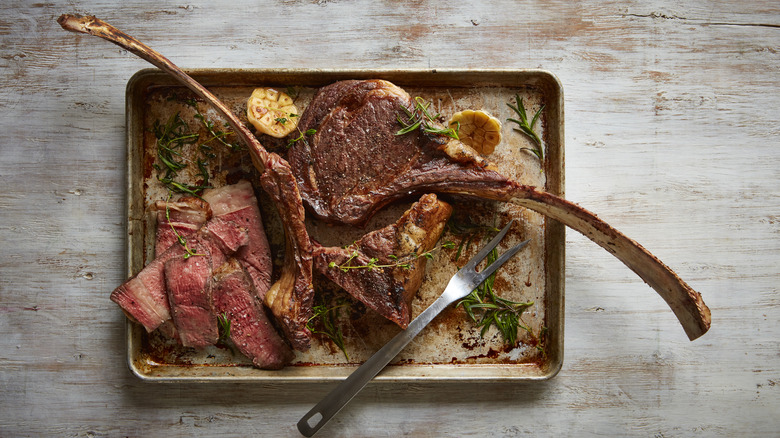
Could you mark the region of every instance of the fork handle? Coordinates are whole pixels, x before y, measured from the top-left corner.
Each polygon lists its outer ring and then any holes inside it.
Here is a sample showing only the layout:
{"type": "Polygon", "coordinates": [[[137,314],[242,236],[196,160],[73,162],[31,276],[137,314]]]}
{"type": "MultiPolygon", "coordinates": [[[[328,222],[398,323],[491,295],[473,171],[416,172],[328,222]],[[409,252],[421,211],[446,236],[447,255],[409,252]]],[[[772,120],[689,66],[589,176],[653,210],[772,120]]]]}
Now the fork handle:
{"type": "Polygon", "coordinates": [[[444,292],[438,299],[416,317],[405,330],[399,333],[328,394],[297,422],[298,429],[305,437],[310,437],[329,421],[338,412],[371,380],[426,326],[446,307],[456,299],[447,295],[447,290],[455,286],[456,282],[451,280],[444,292]]]}

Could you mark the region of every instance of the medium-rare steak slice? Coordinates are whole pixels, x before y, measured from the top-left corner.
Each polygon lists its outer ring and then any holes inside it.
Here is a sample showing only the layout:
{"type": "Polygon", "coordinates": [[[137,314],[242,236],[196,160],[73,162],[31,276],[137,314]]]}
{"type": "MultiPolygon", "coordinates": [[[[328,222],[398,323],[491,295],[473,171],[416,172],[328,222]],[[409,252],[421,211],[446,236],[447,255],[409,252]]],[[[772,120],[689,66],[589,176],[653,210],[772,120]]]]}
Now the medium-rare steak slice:
{"type": "Polygon", "coordinates": [[[407,327],[411,319],[410,304],[422,282],[427,258],[423,255],[434,248],[452,212],[452,207],[432,194],[427,194],[406,211],[396,223],[367,234],[353,244],[345,248],[315,246],[313,254],[314,267],[363,303],[403,328],[407,327]],[[373,264],[380,267],[369,267],[373,264]]]}
{"type": "Polygon", "coordinates": [[[168,259],[184,256],[185,250],[179,245],[174,245],[147,265],[137,274],[115,289],[110,295],[110,299],[120,306],[128,318],[143,325],[147,332],[152,332],[171,318],[163,271],[165,263],[168,259]]]}
{"type": "Polygon", "coordinates": [[[211,217],[211,210],[207,202],[199,198],[187,196],[175,201],[158,201],[154,204],[154,208],[157,212],[157,227],[155,247],[155,255],[160,255],[173,245],[178,243],[179,237],[186,238],[196,233],[211,217]]]}
{"type": "Polygon", "coordinates": [[[707,331],[710,324],[710,313],[701,296],[647,250],[585,209],[564,199],[511,180],[497,172],[496,168],[460,142],[416,129],[404,135],[396,135],[401,127],[397,120],[407,118],[403,109],[414,111],[413,100],[405,91],[388,82],[380,80],[338,82],[321,88],[304,112],[298,126],[302,133],[314,132],[295,144],[288,153],[288,159],[299,184],[302,199],[311,212],[321,219],[348,224],[363,224],[380,208],[393,200],[415,194],[433,192],[467,195],[502,201],[510,201],[543,214],[580,232],[617,257],[660,294],[675,313],[690,339],[695,339],[707,331]]]}
{"type": "Polygon", "coordinates": [[[204,226],[205,231],[189,239],[187,244],[194,254],[187,257],[175,257],[168,260],[164,267],[165,282],[173,321],[181,344],[186,347],[201,347],[214,344],[218,338],[217,320],[211,295],[211,278],[215,268],[220,266],[226,261],[227,256],[234,253],[248,242],[248,232],[238,224],[215,217],[204,226]]]}
{"type": "Polygon", "coordinates": [[[226,318],[230,325],[230,339],[240,352],[249,358],[256,367],[264,369],[281,369],[293,359],[293,353],[289,346],[283,341],[266,315],[261,301],[257,297],[253,282],[241,263],[236,258],[231,258],[214,272],[212,296],[216,313],[226,318]]]}
{"type": "Polygon", "coordinates": [[[215,218],[219,218],[236,223],[247,229],[249,236],[249,242],[237,251],[234,256],[246,270],[254,285],[253,291],[259,299],[263,299],[271,284],[272,266],[271,254],[254,191],[250,182],[243,180],[235,184],[205,191],[202,196],[204,200],[208,202],[215,218]]]}

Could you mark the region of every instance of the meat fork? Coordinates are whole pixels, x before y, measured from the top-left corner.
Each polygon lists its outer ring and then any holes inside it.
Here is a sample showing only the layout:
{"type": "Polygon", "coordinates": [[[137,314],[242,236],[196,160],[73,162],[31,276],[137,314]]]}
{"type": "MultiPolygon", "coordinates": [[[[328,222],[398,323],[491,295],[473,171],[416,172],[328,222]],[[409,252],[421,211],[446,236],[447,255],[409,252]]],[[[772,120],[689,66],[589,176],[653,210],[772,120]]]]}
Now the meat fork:
{"type": "Polygon", "coordinates": [[[452,303],[465,297],[514,255],[531,241],[527,240],[516,245],[501,255],[492,263],[478,273],[476,267],[498,244],[504,237],[514,221],[508,224],[475,256],[453,276],[439,298],[412,321],[405,330],[398,334],[313,407],[297,424],[298,429],[305,437],[310,437],[315,433],[337,413],[406,346],[409,342],[445,308],[452,303]]]}

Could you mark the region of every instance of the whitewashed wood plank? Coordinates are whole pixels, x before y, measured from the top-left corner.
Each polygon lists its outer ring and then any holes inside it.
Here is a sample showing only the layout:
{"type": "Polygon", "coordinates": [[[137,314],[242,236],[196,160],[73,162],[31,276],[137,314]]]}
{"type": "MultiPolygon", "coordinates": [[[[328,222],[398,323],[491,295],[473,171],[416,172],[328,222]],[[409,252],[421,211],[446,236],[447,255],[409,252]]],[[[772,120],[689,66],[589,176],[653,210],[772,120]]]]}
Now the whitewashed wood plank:
{"type": "Polygon", "coordinates": [[[583,237],[569,231],[567,239],[567,306],[564,369],[553,381],[518,385],[372,385],[323,431],[322,436],[468,436],[485,435],[766,436],[776,434],[780,407],[780,302],[777,291],[780,220],[778,134],[780,130],[778,4],[769,1],[684,3],[662,1],[640,2],[374,2],[362,1],[265,1],[239,9],[224,1],[188,4],[88,1],[72,4],[8,2],[0,6],[0,185],[0,243],[0,436],[137,436],[246,435],[298,436],[293,424],[330,386],[143,385],[127,373],[124,356],[123,317],[106,296],[124,277],[124,85],[133,73],[147,64],[108,43],[64,33],[53,20],[62,12],[94,13],[143,39],[184,67],[374,68],[546,68],[562,78],[566,100],[567,196],[595,211],[657,254],[702,293],[713,311],[713,329],[700,340],[689,344],[663,302],[628,270],[583,237]]]}

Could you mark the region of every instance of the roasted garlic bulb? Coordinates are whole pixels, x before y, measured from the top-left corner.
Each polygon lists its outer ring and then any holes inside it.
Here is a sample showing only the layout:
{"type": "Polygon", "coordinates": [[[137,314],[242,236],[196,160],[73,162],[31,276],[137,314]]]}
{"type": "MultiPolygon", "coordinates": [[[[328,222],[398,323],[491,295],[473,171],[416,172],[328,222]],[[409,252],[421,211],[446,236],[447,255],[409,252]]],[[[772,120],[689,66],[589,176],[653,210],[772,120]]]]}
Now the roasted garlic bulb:
{"type": "Polygon", "coordinates": [[[247,104],[247,116],[249,121],[258,131],[277,138],[284,137],[294,130],[297,125],[299,117],[299,113],[292,100],[286,93],[277,90],[273,88],[256,88],[251,95],[247,104]]]}
{"type": "Polygon", "coordinates": [[[471,147],[481,154],[487,155],[492,153],[501,140],[501,124],[499,120],[482,110],[464,110],[453,115],[450,119],[448,125],[451,128],[456,129],[460,140],[465,144],[471,147]]]}

